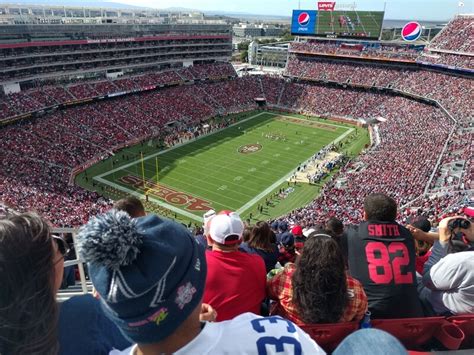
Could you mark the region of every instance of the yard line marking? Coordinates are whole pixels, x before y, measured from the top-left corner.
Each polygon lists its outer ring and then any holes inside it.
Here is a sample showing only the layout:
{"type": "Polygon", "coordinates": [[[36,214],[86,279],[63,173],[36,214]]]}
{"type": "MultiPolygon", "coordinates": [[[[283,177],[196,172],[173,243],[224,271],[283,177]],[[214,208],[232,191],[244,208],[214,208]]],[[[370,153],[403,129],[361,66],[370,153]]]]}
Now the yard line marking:
{"type": "MultiPolygon", "coordinates": [[[[259,116],[264,115],[271,114],[276,115],[268,112],[262,112],[260,113],[242,120],[221,129],[207,134],[202,135],[198,137],[176,145],[168,148],[162,151],[155,153],[144,158],[143,160],[146,161],[155,157],[163,154],[167,152],[200,140],[204,138],[221,132],[226,129],[248,121],[259,116]]],[[[137,160],[104,173],[99,175],[94,178],[101,178],[108,175],[124,169],[134,165],[141,162],[141,159],[137,159],[137,160]]]]}
{"type": "MultiPolygon", "coordinates": [[[[207,200],[216,204],[222,204],[205,197],[201,196],[193,191],[187,191],[187,188],[179,187],[175,187],[177,186],[172,184],[162,183],[165,185],[171,186],[171,187],[180,191],[181,192],[187,193],[194,196],[204,200],[207,200]]],[[[193,178],[201,183],[200,188],[202,190],[209,193],[214,194],[215,192],[214,190],[203,187],[202,183],[207,183],[206,180],[200,179],[195,177],[193,178]]],[[[235,191],[236,195],[238,193],[246,198],[255,195],[253,194],[246,194],[239,191],[235,191]]],[[[241,201],[234,199],[230,197],[226,196],[226,198],[237,203],[241,203],[241,201]]],[[[178,178],[168,177],[169,180],[182,182],[178,178]]],[[[129,170],[125,170],[125,171],[134,175],[141,179],[141,177],[136,175],[136,173],[129,170]]],[[[185,182],[186,186],[191,186],[194,184],[189,182],[185,182]]],[[[221,179],[214,179],[219,182],[228,182],[221,179]]],[[[184,175],[179,173],[175,174],[184,177],[188,177],[188,175],[184,175]]],[[[214,188],[214,185],[210,186],[214,188]]],[[[102,179],[108,181],[108,180],[102,179]]]]}
{"type": "MultiPolygon", "coordinates": [[[[215,131],[176,145],[154,154],[150,155],[143,159],[144,162],[155,157],[195,142],[206,137],[216,134],[225,130],[253,119],[262,115],[272,115],[276,117],[286,117],[294,119],[298,119],[303,121],[314,122],[312,120],[299,117],[295,117],[268,112],[262,112],[232,124],[222,129],[215,131]]],[[[136,160],[96,176],[93,179],[104,184],[138,197],[143,197],[145,194],[127,188],[108,180],[104,179],[105,176],[111,175],[119,171],[123,171],[135,174],[136,172],[126,169],[132,166],[139,164],[142,160],[139,158],[136,160]]],[[[248,209],[258,201],[292,176],[295,170],[294,168],[290,172],[275,182],[245,204],[236,211],[240,214],[248,209]]],[[[187,211],[165,202],[150,195],[149,199],[158,205],[196,221],[202,222],[202,218],[195,215],[187,211]]],[[[340,125],[320,122],[321,124],[346,129],[345,133],[326,145],[327,146],[338,143],[355,130],[354,128],[347,127],[340,125]]],[[[222,203],[206,198],[209,202],[222,206],[222,203]]],[[[226,199],[239,202],[227,196],[226,196],[226,199]]],[[[193,193],[192,194],[200,198],[204,198],[193,193]]],[[[310,157],[305,163],[309,162],[312,158],[310,157]]],[[[234,183],[229,181],[223,181],[227,183],[234,183]]],[[[203,189],[206,191],[211,192],[209,189],[203,189]]],[[[145,169],[147,172],[152,170],[145,169]]],[[[176,180],[175,178],[169,178],[176,180]]],[[[289,150],[288,146],[286,149],[289,150]]],[[[222,181],[221,179],[216,180],[222,181]]]]}
{"type": "MultiPolygon", "coordinates": [[[[203,219],[185,210],[183,210],[173,205],[167,203],[150,195],[149,196],[149,200],[160,206],[165,208],[171,211],[178,213],[198,222],[203,222],[203,219]]],[[[127,188],[112,182],[106,180],[101,177],[96,177],[95,179],[103,184],[111,186],[121,191],[125,192],[138,198],[143,198],[144,194],[137,191],[131,190],[127,188]]]]}
{"type": "MultiPolygon", "coordinates": [[[[249,201],[239,209],[236,212],[239,214],[241,214],[251,207],[261,199],[267,195],[288,179],[289,179],[294,172],[293,168],[289,173],[274,183],[259,194],[249,201]]],[[[355,129],[350,127],[347,132],[337,138],[327,145],[326,147],[331,145],[336,144],[342,140],[347,136],[352,133],[355,129]]],[[[311,160],[311,156],[307,161],[301,164],[307,164],[311,160]]],[[[342,127],[347,128],[348,127],[342,127]]]]}

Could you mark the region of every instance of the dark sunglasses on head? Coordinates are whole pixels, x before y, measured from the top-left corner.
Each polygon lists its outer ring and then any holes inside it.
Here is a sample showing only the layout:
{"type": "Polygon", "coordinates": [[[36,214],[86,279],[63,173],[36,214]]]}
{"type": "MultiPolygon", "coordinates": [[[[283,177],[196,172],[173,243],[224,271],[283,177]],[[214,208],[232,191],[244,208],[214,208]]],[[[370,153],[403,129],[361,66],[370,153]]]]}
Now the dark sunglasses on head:
{"type": "Polygon", "coordinates": [[[60,236],[52,235],[53,240],[56,242],[58,249],[62,256],[66,256],[70,251],[71,250],[68,243],[62,238],[60,236]]]}

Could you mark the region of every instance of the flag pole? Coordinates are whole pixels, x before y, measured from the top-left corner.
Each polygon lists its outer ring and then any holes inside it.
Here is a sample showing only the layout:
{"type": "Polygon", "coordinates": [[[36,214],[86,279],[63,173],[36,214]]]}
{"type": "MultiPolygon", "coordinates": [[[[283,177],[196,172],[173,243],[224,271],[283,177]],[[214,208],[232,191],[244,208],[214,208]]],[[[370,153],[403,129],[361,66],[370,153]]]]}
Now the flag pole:
{"type": "Polygon", "coordinates": [[[141,154],[141,161],[142,173],[143,187],[145,191],[145,195],[146,193],[145,177],[144,166],[144,159],[142,151],[140,154],[141,154]]]}

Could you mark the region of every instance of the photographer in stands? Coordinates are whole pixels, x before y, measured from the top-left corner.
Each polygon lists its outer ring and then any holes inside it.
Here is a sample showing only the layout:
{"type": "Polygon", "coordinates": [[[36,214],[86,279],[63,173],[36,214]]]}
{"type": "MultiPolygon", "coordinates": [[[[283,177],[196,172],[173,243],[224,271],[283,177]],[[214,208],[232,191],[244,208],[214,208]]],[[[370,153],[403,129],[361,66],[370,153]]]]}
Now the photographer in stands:
{"type": "Polygon", "coordinates": [[[474,314],[474,224],[464,217],[455,216],[443,219],[439,225],[439,240],[434,243],[431,256],[425,265],[423,283],[426,287],[421,290],[420,297],[429,310],[436,314],[474,314]]]}

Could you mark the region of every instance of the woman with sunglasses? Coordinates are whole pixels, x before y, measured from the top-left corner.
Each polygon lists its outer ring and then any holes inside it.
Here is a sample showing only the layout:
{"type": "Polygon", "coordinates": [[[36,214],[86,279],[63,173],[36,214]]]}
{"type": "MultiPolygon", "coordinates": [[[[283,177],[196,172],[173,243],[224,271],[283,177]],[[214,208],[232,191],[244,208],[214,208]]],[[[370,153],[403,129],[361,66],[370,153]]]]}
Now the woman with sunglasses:
{"type": "Polygon", "coordinates": [[[130,343],[124,339],[114,324],[108,320],[102,312],[98,301],[90,295],[76,296],[59,305],[56,301],[56,294],[62,284],[64,265],[64,257],[69,251],[69,246],[62,238],[52,235],[48,223],[37,215],[30,212],[0,220],[0,354],[102,354],[106,354],[113,348],[126,348],[130,343]]]}
{"type": "Polygon", "coordinates": [[[361,320],[367,311],[367,298],[361,284],[346,274],[345,265],[343,255],[336,240],[327,234],[320,234],[314,232],[308,236],[301,254],[294,263],[287,263],[284,268],[266,282],[269,298],[275,301],[271,309],[271,315],[279,315],[290,320],[299,325],[322,323],[335,323],[361,320]]]}

